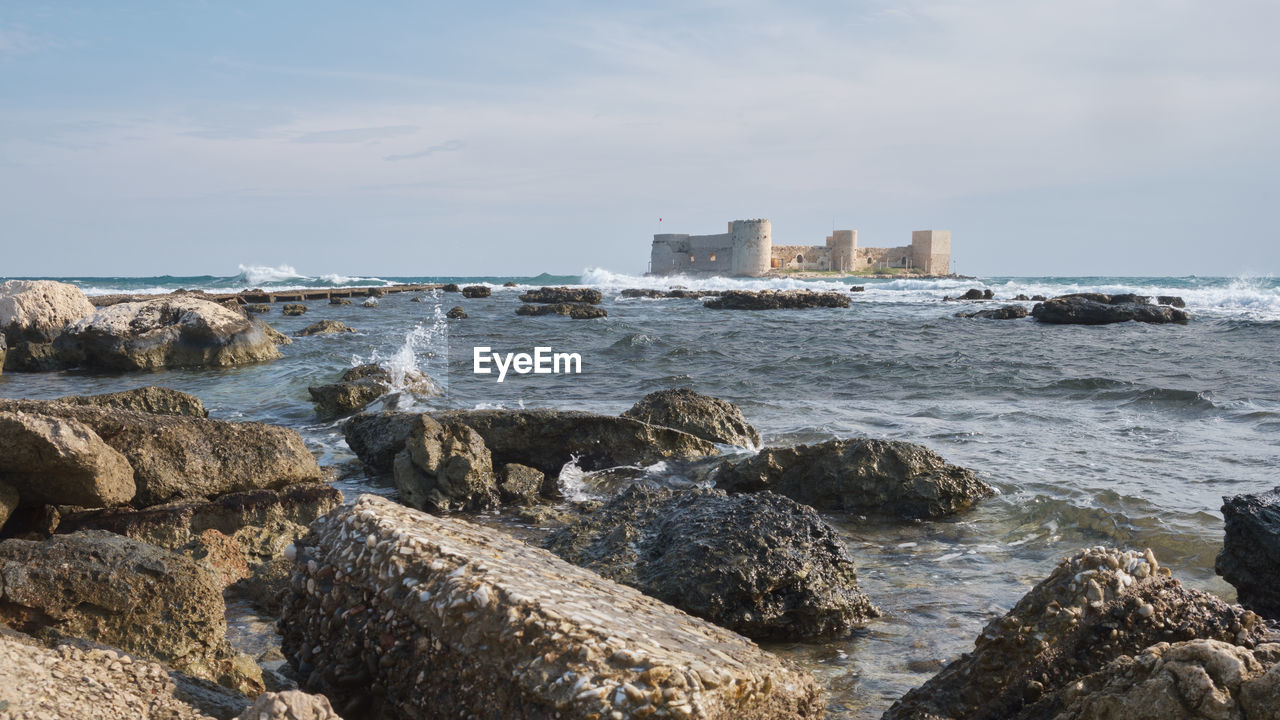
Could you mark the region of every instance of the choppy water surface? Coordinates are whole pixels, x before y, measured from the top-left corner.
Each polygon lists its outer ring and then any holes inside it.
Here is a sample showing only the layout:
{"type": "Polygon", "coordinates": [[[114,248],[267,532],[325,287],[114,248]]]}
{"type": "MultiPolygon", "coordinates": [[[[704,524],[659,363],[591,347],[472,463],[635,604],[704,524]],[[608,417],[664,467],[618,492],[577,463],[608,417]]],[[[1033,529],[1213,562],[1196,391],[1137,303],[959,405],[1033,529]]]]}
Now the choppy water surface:
{"type": "MultiPolygon", "coordinates": [[[[1233,592],[1211,569],[1222,538],[1221,495],[1261,491],[1280,483],[1274,470],[1280,457],[1280,385],[1274,359],[1280,339],[1280,284],[1273,280],[1085,278],[988,279],[969,281],[866,281],[850,309],[756,312],[711,311],[692,300],[622,299],[617,291],[633,286],[844,288],[835,282],[630,278],[593,270],[581,278],[537,278],[540,282],[582,282],[605,290],[608,319],[588,321],[514,315],[519,290],[495,285],[492,298],[470,300],[454,294],[384,296],[376,309],[313,302],[305,317],[264,316],[286,334],[324,317],[342,320],[360,333],[297,339],[276,363],[222,370],[175,370],[123,375],[68,373],[0,376],[0,396],[49,397],[161,384],[198,394],[217,418],[263,420],[296,428],[325,463],[345,465],[344,492],[392,491],[355,471],[337,423],[316,422],[305,387],[332,380],[351,364],[376,359],[398,367],[422,367],[448,390],[427,407],[556,407],[618,413],[652,390],[681,386],[736,402],[772,445],[866,435],[923,442],[953,462],[977,469],[1001,494],[953,521],[886,525],[832,516],[858,562],[861,585],[886,614],[852,639],[824,644],[773,646],[812,670],[829,690],[832,718],[877,717],[894,699],[931,676],[944,662],[969,648],[983,624],[1007,609],[1063,556],[1090,544],[1148,547],[1185,582],[1233,598],[1233,592]],[[1027,320],[997,322],[954,318],[959,306],[940,299],[970,286],[991,287],[1001,297],[1093,290],[1183,295],[1194,318],[1188,326],[1054,327],[1027,320]],[[583,355],[582,375],[509,375],[504,383],[470,372],[475,345],[509,353],[543,346],[583,355]],[[461,304],[471,318],[445,323],[442,312],[461,304]]],[[[97,292],[151,288],[362,284],[352,278],[249,278],[246,271],[236,278],[77,279],[97,292]]]]}

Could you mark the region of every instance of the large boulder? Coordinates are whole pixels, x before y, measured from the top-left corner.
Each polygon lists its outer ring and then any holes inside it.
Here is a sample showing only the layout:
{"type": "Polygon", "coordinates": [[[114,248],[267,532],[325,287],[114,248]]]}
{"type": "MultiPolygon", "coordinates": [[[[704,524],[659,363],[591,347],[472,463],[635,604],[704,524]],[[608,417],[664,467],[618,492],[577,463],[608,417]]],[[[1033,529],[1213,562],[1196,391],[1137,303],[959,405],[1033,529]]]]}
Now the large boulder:
{"type": "Polygon", "coordinates": [[[651,424],[673,428],[713,442],[750,448],[760,447],[761,441],[760,433],[746,421],[738,407],[726,401],[700,394],[692,390],[680,388],[657,391],[645,396],[622,415],[651,424]]]}
{"type": "Polygon", "coordinates": [[[697,718],[701,720],[797,720],[822,716],[823,700],[815,681],[744,638],[562,560],[497,530],[423,513],[368,494],[314,523],[311,534],[298,544],[294,578],[279,622],[284,652],[308,691],[325,693],[346,717],[580,718],[697,718]]]}
{"type": "Polygon", "coordinates": [[[54,345],[89,366],[128,370],[181,366],[227,366],[275,359],[281,356],[263,322],[211,301],[192,296],[166,296],[147,301],[122,303],[102,308],[94,315],[69,325],[54,345]]]}
{"type": "Polygon", "coordinates": [[[1099,325],[1133,321],[1158,324],[1171,323],[1186,324],[1190,318],[1186,311],[1165,305],[1150,305],[1146,297],[1133,295],[1076,294],[1057,297],[1035,304],[1030,315],[1041,323],[1099,325]]]}
{"type": "Polygon", "coordinates": [[[770,490],[821,510],[882,517],[935,518],[953,514],[992,494],[993,490],[970,470],[950,464],[936,453],[921,445],[899,441],[859,438],[782,448],[765,448],[756,455],[740,461],[727,461],[713,475],[715,486],[730,492],[754,492],[770,490]]]}
{"type": "Polygon", "coordinates": [[[326,696],[306,693],[295,690],[286,691],[264,693],[256,698],[252,705],[247,707],[236,720],[343,720],[334,710],[326,696]]]}
{"type": "Polygon", "coordinates": [[[134,472],[127,459],[107,443],[89,426],[74,419],[0,410],[0,480],[16,489],[23,506],[54,505],[71,505],[89,507],[104,507],[122,504],[132,500],[136,492],[134,472]]]}
{"type": "Polygon", "coordinates": [[[718,625],[756,639],[797,640],[844,636],[879,613],[858,589],[855,564],[837,533],[810,508],[773,493],[731,496],[713,489],[677,491],[631,486],[576,523],[555,531],[543,546],[563,558],[718,625]]]}
{"type": "MultiPolygon", "coordinates": [[[[947,718],[955,720],[996,720],[1016,717],[1023,708],[1074,683],[1123,656],[1135,656],[1156,643],[1211,639],[1251,649],[1269,637],[1262,618],[1238,606],[1232,606],[1205,592],[1185,588],[1158,564],[1150,550],[1139,552],[1096,547],[1070,556],[1004,615],[988,624],[976,641],[973,651],[952,662],[924,685],[907,693],[885,713],[884,720],[947,718]]],[[[1128,717],[1122,714],[1090,717],[1128,717]]]]}
{"type": "Polygon", "coordinates": [[[44,371],[64,368],[68,363],[52,346],[52,341],[60,335],[68,324],[93,315],[96,309],[80,289],[73,285],[47,280],[11,280],[0,284],[0,334],[4,339],[0,344],[0,366],[15,371],[44,371]]]}
{"type": "Polygon", "coordinates": [[[825,308],[850,308],[850,300],[847,295],[836,292],[821,292],[805,290],[763,290],[757,291],[731,290],[704,302],[704,307],[712,309],[756,310],[825,308]]]}
{"type": "Polygon", "coordinates": [[[0,623],[49,640],[65,636],[87,639],[155,659],[185,673],[255,694],[263,689],[256,666],[237,659],[226,639],[225,607],[220,588],[211,575],[189,559],[157,547],[105,531],[88,531],[57,536],[41,542],[13,539],[0,542],[0,623]]]}
{"type": "Polygon", "coordinates": [[[439,389],[429,377],[415,369],[406,370],[399,379],[388,369],[376,364],[365,364],[348,369],[343,373],[338,382],[307,387],[316,408],[317,415],[323,418],[334,418],[346,416],[361,410],[374,400],[398,389],[420,396],[439,395],[439,389]]]}
{"type": "Polygon", "coordinates": [[[1269,619],[1280,620],[1280,486],[1268,492],[1225,497],[1222,508],[1225,524],[1224,544],[1216,559],[1216,572],[1236,587],[1239,603],[1269,619]]]}
{"type": "Polygon", "coordinates": [[[1021,712],[1017,720],[1165,720],[1272,719],[1280,717],[1280,644],[1263,644],[1252,650],[1219,641],[1206,639],[1174,643],[1160,642],[1133,656],[1122,656],[1098,671],[1042,699],[1021,712]]]}
{"type": "Polygon", "coordinates": [[[56,402],[80,405],[123,409],[154,414],[186,416],[204,418],[208,417],[208,413],[199,397],[171,389],[157,386],[147,386],[126,391],[93,395],[60,397],[56,402]]]}
{"type": "Polygon", "coordinates": [[[427,415],[420,415],[405,442],[405,448],[396,455],[393,466],[395,484],[405,502],[415,508],[434,511],[455,509],[478,510],[498,505],[498,495],[491,455],[480,435],[470,427],[460,422],[446,420],[442,423],[427,415]]]}
{"type": "Polygon", "coordinates": [[[232,492],[277,487],[320,480],[320,469],[298,433],[291,429],[254,422],[229,422],[192,417],[153,414],[108,408],[29,400],[0,400],[0,412],[18,412],[75,421],[87,426],[129,462],[137,490],[131,503],[140,508],[179,498],[211,497],[232,492]]]}
{"type": "Polygon", "coordinates": [[[461,293],[466,298],[483,298],[490,297],[491,293],[491,289],[487,286],[481,285],[470,285],[462,288],[461,293]]]}
{"type": "Polygon", "coordinates": [[[559,286],[561,287],[544,287],[531,289],[519,296],[520,300],[525,303],[573,303],[598,304],[602,302],[603,296],[599,290],[588,288],[559,286]]]}

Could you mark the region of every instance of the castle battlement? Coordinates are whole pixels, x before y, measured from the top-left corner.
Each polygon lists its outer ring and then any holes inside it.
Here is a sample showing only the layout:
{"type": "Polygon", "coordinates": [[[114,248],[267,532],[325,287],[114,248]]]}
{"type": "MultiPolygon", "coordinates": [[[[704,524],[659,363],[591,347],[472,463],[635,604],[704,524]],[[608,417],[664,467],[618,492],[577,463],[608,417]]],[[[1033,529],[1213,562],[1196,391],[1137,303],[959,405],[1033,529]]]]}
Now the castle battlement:
{"type": "Polygon", "coordinates": [[[773,243],[771,223],[767,218],[729,221],[726,233],[712,235],[654,234],[649,273],[660,275],[686,273],[757,277],[774,272],[797,271],[816,271],[855,272],[885,268],[916,269],[928,274],[948,274],[950,270],[950,230],[929,230],[913,231],[910,245],[889,248],[859,247],[857,230],[836,230],[825,238],[825,245],[782,245],[773,243]]]}

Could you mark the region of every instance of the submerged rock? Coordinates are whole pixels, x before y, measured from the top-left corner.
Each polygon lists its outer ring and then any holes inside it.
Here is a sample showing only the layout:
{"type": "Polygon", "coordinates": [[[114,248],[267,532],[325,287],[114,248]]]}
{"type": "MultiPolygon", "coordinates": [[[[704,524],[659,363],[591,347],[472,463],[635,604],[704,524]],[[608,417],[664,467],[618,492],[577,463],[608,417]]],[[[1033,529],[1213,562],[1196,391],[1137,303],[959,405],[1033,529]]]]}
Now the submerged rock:
{"type": "Polygon", "coordinates": [[[331,697],[347,717],[433,717],[446,707],[450,716],[494,718],[685,717],[706,720],[787,720],[820,717],[824,705],[816,683],[745,639],[536,549],[499,531],[422,513],[367,494],[352,507],[339,509],[314,524],[312,534],[299,543],[294,578],[280,620],[284,652],[304,680],[304,688],[331,697]]]}
{"type": "Polygon", "coordinates": [[[211,680],[246,693],[256,693],[264,689],[255,664],[238,661],[226,640],[225,608],[220,588],[209,573],[187,558],[149,544],[104,531],[87,531],[55,537],[41,542],[13,539],[0,542],[0,622],[48,640],[64,636],[81,638],[121,648],[167,664],[190,675],[211,680]]]}
{"type": "Polygon", "coordinates": [[[819,292],[804,290],[764,290],[758,291],[730,290],[705,302],[704,307],[712,309],[761,310],[782,309],[837,308],[847,308],[851,305],[848,296],[837,292],[819,292]]]}
{"type": "Polygon", "coordinates": [[[419,415],[405,442],[405,448],[396,455],[393,464],[395,484],[405,502],[415,508],[432,511],[457,509],[478,510],[498,505],[498,495],[491,455],[480,435],[467,425],[453,421],[438,422],[427,415],[419,415]]]}
{"type": "Polygon", "coordinates": [[[294,336],[310,336],[322,334],[345,333],[354,333],[356,330],[339,321],[329,319],[325,319],[312,324],[301,330],[296,332],[294,336]]]}
{"type": "Polygon", "coordinates": [[[1073,324],[1096,325],[1133,321],[1158,324],[1172,323],[1186,324],[1190,318],[1186,311],[1163,305],[1151,305],[1147,297],[1132,295],[1109,295],[1093,293],[1060,296],[1035,304],[1030,315],[1040,322],[1052,324],[1073,324]]]}
{"type": "Polygon", "coordinates": [[[379,301],[375,298],[370,298],[362,302],[361,306],[365,308],[377,308],[379,305],[379,301]]]}
{"type": "Polygon", "coordinates": [[[1028,312],[1025,306],[1012,304],[996,308],[983,310],[971,313],[957,313],[956,317],[983,319],[998,320],[1018,319],[1028,317],[1028,312]]]}
{"type": "Polygon", "coordinates": [[[467,298],[485,298],[491,296],[491,289],[483,285],[471,285],[461,288],[461,294],[467,298]]]}
{"type": "Polygon", "coordinates": [[[558,304],[567,303],[596,305],[602,302],[603,296],[599,290],[588,288],[559,286],[561,287],[542,287],[529,290],[519,296],[520,300],[525,303],[554,303],[558,304]]]}
{"type": "Polygon", "coordinates": [[[193,395],[168,388],[157,386],[146,386],[126,391],[94,395],[76,396],[66,396],[58,398],[55,402],[77,405],[124,409],[155,414],[184,416],[204,418],[208,417],[208,412],[199,398],[193,395]]]}
{"type": "Polygon", "coordinates": [[[716,487],[732,492],[755,492],[770,490],[821,510],[884,517],[935,518],[953,514],[992,494],[993,490],[970,470],[947,463],[944,459],[924,446],[900,441],[859,438],[783,448],[766,448],[746,460],[725,462],[713,475],[716,487]]]}
{"type": "Polygon", "coordinates": [[[576,523],[553,532],[543,546],[563,558],[718,625],[757,639],[796,640],[844,636],[879,613],[858,589],[855,565],[838,534],[810,508],[773,493],[731,496],[716,490],[675,491],[631,486],[576,523]]]}
{"type": "Polygon", "coordinates": [[[74,419],[0,410],[0,479],[17,491],[22,505],[31,506],[63,504],[93,507],[113,506],[129,502],[136,493],[134,472],[127,459],[108,444],[90,427],[74,419]]]}
{"type": "Polygon", "coordinates": [[[645,396],[622,415],[651,424],[673,428],[713,442],[751,448],[760,447],[761,437],[757,430],[746,421],[738,407],[726,401],[698,393],[692,390],[680,388],[657,391],[645,396]]]}
{"type": "Polygon", "coordinates": [[[348,298],[342,297],[330,297],[329,302],[330,305],[352,305],[352,301],[348,298]]]}
{"type": "Polygon", "coordinates": [[[1245,607],[1271,619],[1280,620],[1280,486],[1268,492],[1225,497],[1222,508],[1225,524],[1224,544],[1216,559],[1216,572],[1237,588],[1239,602],[1245,607]]]}
{"type": "MultiPolygon", "coordinates": [[[[958,720],[996,720],[1018,716],[1023,708],[1102,669],[1117,658],[1136,655],[1157,643],[1208,639],[1252,648],[1266,637],[1265,626],[1259,617],[1237,606],[1230,606],[1210,594],[1185,588],[1159,565],[1151,551],[1136,552],[1097,547],[1079,552],[1061,563],[1004,616],[990,622],[975,642],[974,650],[955,660],[924,685],[907,693],[886,712],[883,720],[897,720],[942,717],[958,720]]],[[[1052,713],[1033,717],[1055,717],[1052,713]]]]}
{"type": "Polygon", "coordinates": [[[287,316],[299,316],[305,314],[308,308],[304,304],[296,303],[290,303],[283,306],[281,310],[282,315],[287,316]]]}
{"type": "Polygon", "coordinates": [[[593,319],[607,317],[607,311],[603,308],[597,307],[592,305],[575,303],[555,303],[551,304],[537,305],[529,304],[518,306],[515,311],[517,315],[527,316],[554,315],[568,316],[572,319],[593,319]]]}
{"type": "Polygon", "coordinates": [[[461,306],[455,306],[446,313],[446,317],[450,319],[465,319],[469,316],[461,306]]]}
{"type": "Polygon", "coordinates": [[[88,366],[128,370],[181,366],[227,366],[281,358],[263,322],[210,301],[191,296],[168,296],[142,302],[126,302],[102,308],[96,314],[69,325],[54,345],[62,352],[88,366]]]}

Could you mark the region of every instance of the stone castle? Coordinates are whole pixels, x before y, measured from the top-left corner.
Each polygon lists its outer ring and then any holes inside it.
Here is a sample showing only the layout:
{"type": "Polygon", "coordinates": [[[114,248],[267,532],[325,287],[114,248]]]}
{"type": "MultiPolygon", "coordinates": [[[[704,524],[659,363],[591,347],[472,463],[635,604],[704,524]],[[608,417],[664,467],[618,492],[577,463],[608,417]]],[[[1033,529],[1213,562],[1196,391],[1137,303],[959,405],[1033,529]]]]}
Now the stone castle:
{"type": "Polygon", "coordinates": [[[825,238],[825,245],[776,245],[772,243],[771,222],[767,219],[731,220],[726,233],[710,235],[656,234],[653,239],[650,267],[650,274],[698,273],[758,277],[774,272],[797,271],[823,271],[850,272],[893,268],[914,269],[930,275],[945,275],[950,273],[950,231],[942,230],[913,231],[911,245],[889,248],[858,247],[857,230],[837,230],[825,238]]]}

